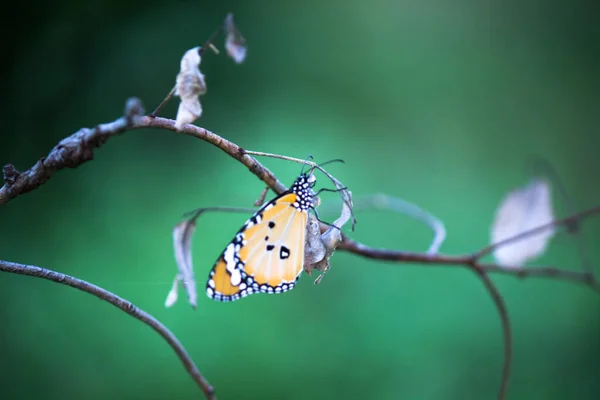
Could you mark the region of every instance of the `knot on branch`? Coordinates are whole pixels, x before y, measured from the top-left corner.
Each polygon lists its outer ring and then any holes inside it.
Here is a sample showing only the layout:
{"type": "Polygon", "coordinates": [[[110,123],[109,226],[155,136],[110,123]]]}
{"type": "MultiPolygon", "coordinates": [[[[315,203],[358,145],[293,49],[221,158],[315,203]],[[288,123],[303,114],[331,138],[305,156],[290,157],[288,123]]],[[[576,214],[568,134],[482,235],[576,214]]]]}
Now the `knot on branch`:
{"type": "Polygon", "coordinates": [[[10,186],[14,185],[16,181],[19,177],[20,173],[12,164],[8,164],[3,167],[3,178],[5,183],[10,186]]]}
{"type": "Polygon", "coordinates": [[[126,100],[125,109],[124,115],[126,119],[128,126],[132,125],[135,121],[135,119],[144,115],[145,113],[144,107],[142,101],[136,97],[132,97],[126,100]]]}

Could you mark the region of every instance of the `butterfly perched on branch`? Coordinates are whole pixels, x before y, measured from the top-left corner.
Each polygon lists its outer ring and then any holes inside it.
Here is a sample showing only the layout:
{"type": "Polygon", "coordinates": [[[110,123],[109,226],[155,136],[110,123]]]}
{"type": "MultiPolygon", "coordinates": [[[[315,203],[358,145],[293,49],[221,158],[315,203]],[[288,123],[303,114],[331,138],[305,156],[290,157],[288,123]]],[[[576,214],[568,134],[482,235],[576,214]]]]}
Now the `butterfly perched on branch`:
{"type": "Polygon", "coordinates": [[[312,172],[300,174],[289,190],[266,203],[245,223],[219,257],[210,272],[206,288],[207,296],[212,299],[225,302],[237,300],[254,293],[279,293],[292,290],[303,268],[306,231],[309,210],[314,206],[315,196],[313,189],[316,179],[312,172]]]}

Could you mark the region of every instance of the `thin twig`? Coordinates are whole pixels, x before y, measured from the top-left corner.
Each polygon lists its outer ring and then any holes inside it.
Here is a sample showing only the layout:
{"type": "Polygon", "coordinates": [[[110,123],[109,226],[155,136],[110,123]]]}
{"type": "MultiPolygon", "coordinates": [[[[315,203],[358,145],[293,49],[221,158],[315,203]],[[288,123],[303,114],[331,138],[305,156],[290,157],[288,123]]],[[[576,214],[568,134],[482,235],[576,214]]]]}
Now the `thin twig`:
{"type": "Polygon", "coordinates": [[[44,279],[72,287],[95,296],[100,299],[109,303],[118,308],[147,325],[160,334],[175,352],[183,364],[188,373],[201,389],[207,398],[211,400],[215,399],[214,389],[202,375],[185,349],[173,333],[160,322],[151,315],[124,299],[104,289],[85,281],[52,270],[46,269],[36,266],[27,265],[4,261],[0,261],[0,271],[30,276],[44,279]]]}
{"type": "Polygon", "coordinates": [[[480,268],[485,271],[491,273],[498,273],[506,275],[511,275],[520,278],[534,277],[547,278],[557,278],[555,279],[581,284],[588,286],[593,290],[600,293],[600,282],[596,281],[593,275],[587,272],[572,271],[551,267],[538,266],[516,267],[501,266],[494,264],[479,264],[480,268]]]}
{"type": "Polygon", "coordinates": [[[168,103],[175,93],[177,87],[175,84],[173,87],[163,100],[161,102],[150,115],[150,117],[156,117],[162,108],[168,103]]]}
{"type": "Polygon", "coordinates": [[[474,270],[480,278],[491,297],[496,307],[501,320],[502,330],[503,330],[504,352],[504,362],[502,371],[500,387],[497,398],[499,400],[505,400],[508,386],[512,361],[512,336],[510,320],[506,305],[499,291],[486,272],[480,269],[476,263],[472,264],[474,270]]]}
{"type": "MultiPolygon", "coordinates": [[[[199,54],[202,55],[204,51],[208,48],[212,47],[214,42],[223,31],[224,29],[224,25],[229,17],[229,15],[228,15],[225,20],[223,24],[214,31],[211,35],[205,42],[199,50],[199,54]]],[[[218,55],[218,51],[217,49],[217,53],[218,55]]]]}
{"type": "Polygon", "coordinates": [[[267,185],[261,192],[260,196],[259,197],[254,203],[254,205],[258,207],[262,205],[264,202],[267,194],[270,188],[267,185]]]}

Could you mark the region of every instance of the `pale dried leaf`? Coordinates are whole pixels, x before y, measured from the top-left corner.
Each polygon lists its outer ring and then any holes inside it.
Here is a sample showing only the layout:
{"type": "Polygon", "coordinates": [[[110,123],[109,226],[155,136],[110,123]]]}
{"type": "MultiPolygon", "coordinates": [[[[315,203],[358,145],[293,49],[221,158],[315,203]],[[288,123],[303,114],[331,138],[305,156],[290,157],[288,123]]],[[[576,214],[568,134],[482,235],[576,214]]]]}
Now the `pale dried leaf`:
{"type": "Polygon", "coordinates": [[[311,275],[315,265],[325,258],[327,250],[324,243],[321,239],[320,224],[314,215],[310,214],[309,213],[307,225],[307,234],[305,243],[304,258],[304,268],[305,272],[311,275]]]}
{"type": "MultiPolygon", "coordinates": [[[[498,243],[524,232],[552,222],[554,219],[551,195],[551,188],[548,182],[542,179],[534,179],[527,185],[508,193],[501,203],[497,211],[491,231],[491,244],[498,243]]],[[[553,227],[533,235],[494,248],[494,256],[499,264],[510,266],[519,266],[527,261],[542,255],[554,233],[553,227]]]]}
{"type": "Polygon", "coordinates": [[[178,274],[173,281],[172,287],[167,296],[165,303],[165,307],[168,308],[172,307],[177,301],[178,299],[178,288],[180,280],[180,276],[178,274]]]}
{"type": "Polygon", "coordinates": [[[182,282],[183,286],[187,293],[189,303],[195,309],[197,305],[197,294],[192,262],[191,241],[195,228],[195,217],[177,224],[173,230],[173,242],[176,262],[179,270],[179,278],[182,282]]]}
{"type": "Polygon", "coordinates": [[[228,14],[225,20],[224,27],[226,35],[225,46],[228,55],[237,63],[241,63],[245,60],[247,53],[246,41],[237,28],[234,23],[233,18],[233,14],[228,14]]]}
{"type": "Polygon", "coordinates": [[[199,53],[200,47],[196,47],[187,51],[181,59],[180,71],[176,77],[175,95],[179,96],[181,100],[178,110],[175,127],[179,129],[186,124],[191,123],[201,116],[202,112],[199,96],[206,93],[206,85],[204,75],[200,72],[199,67],[201,61],[201,57],[199,53]]]}
{"type": "Polygon", "coordinates": [[[323,277],[330,267],[330,259],[337,247],[342,242],[341,228],[352,218],[355,223],[352,211],[352,193],[333,177],[330,177],[337,188],[340,189],[340,193],[343,201],[341,215],[322,235],[320,235],[319,222],[313,217],[309,218],[307,229],[307,236],[305,250],[304,270],[310,275],[314,269],[322,272],[315,281],[315,284],[320,283],[323,277]]]}

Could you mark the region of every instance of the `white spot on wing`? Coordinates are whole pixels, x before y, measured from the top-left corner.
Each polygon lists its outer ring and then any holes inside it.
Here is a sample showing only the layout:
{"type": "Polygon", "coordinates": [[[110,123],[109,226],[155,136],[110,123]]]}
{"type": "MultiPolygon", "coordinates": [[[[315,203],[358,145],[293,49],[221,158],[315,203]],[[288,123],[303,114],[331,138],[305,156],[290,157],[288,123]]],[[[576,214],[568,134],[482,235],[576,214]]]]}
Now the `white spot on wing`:
{"type": "Polygon", "coordinates": [[[237,286],[240,284],[241,280],[241,273],[239,269],[236,269],[231,272],[231,277],[230,281],[233,286],[237,286]]]}
{"type": "Polygon", "coordinates": [[[235,269],[236,264],[235,257],[235,245],[231,242],[227,247],[223,255],[224,260],[226,264],[226,269],[232,274],[235,269]]]}

